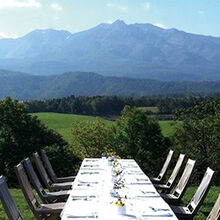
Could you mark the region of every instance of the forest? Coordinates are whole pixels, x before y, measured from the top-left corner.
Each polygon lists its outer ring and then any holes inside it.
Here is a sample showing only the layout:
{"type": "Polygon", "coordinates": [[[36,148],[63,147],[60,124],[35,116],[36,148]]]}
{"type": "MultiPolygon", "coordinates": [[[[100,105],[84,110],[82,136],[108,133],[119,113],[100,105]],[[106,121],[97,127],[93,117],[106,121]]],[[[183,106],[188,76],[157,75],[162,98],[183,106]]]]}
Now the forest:
{"type": "MultiPolygon", "coordinates": [[[[178,95],[166,96],[106,96],[74,96],[74,95],[66,97],[54,99],[34,100],[29,101],[25,102],[28,108],[29,112],[33,113],[36,112],[53,112],[73,114],[92,115],[103,116],[116,115],[120,115],[123,108],[127,105],[137,107],[158,107],[158,114],[172,114],[175,110],[180,109],[186,109],[194,106],[202,102],[209,102],[207,101],[218,99],[220,96],[220,94],[209,96],[182,96],[178,95]]],[[[155,114],[155,112],[147,111],[146,114],[155,114]]]]}

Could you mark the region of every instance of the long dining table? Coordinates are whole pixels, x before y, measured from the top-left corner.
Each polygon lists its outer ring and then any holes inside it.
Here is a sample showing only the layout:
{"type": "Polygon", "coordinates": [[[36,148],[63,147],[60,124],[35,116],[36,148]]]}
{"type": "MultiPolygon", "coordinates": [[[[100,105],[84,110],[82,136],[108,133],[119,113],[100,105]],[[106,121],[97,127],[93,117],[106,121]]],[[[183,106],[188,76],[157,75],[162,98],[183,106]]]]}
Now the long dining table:
{"type": "Polygon", "coordinates": [[[120,165],[123,171],[121,177],[123,186],[115,187],[115,179],[112,162],[105,158],[85,158],[82,163],[74,182],[69,197],[61,214],[61,220],[82,219],[80,220],[91,219],[112,220],[127,219],[160,220],[158,219],[167,220],[176,220],[177,218],[169,206],[161,197],[148,177],[141,169],[134,159],[120,159],[120,165]]]}

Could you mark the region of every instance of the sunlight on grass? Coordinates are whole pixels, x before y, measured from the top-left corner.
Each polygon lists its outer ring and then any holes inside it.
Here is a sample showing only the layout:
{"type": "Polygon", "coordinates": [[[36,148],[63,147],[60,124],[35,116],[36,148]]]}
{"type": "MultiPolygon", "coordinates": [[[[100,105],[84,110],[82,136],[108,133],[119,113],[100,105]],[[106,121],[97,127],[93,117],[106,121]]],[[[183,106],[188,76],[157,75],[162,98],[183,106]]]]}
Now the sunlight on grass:
{"type": "MultiPolygon", "coordinates": [[[[91,121],[96,119],[96,117],[91,116],[87,116],[70,114],[52,113],[35,113],[31,115],[39,116],[37,117],[44,122],[49,128],[53,129],[59,133],[63,136],[65,140],[69,142],[71,139],[71,129],[73,122],[82,121],[91,121]]],[[[103,120],[104,121],[107,123],[112,123],[111,121],[103,120]]]]}

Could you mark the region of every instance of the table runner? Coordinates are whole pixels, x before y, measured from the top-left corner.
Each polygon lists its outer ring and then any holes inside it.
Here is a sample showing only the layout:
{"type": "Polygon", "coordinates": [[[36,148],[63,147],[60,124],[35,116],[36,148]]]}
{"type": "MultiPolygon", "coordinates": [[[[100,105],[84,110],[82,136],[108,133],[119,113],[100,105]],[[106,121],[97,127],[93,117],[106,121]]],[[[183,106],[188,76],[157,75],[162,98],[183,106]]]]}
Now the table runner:
{"type": "Polygon", "coordinates": [[[112,163],[105,158],[100,159],[94,158],[85,158],[82,163],[73,185],[72,189],[63,211],[61,214],[61,220],[79,219],[98,219],[105,220],[112,219],[116,220],[123,219],[141,219],[145,220],[149,219],[160,220],[158,219],[169,220],[177,219],[167,203],[162,199],[149,179],[133,159],[123,159],[119,161],[123,171],[123,180],[122,182],[123,186],[119,189],[114,189],[114,176],[112,163]],[[123,201],[123,207],[118,200],[118,193],[123,201]]]}

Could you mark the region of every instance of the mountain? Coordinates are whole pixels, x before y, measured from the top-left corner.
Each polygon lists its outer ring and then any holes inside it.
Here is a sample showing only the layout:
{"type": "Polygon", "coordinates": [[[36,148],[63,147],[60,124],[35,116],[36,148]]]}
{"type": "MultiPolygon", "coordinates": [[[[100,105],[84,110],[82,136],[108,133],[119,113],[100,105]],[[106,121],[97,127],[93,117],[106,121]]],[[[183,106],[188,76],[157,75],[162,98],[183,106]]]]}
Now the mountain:
{"type": "Polygon", "coordinates": [[[71,95],[84,95],[88,96],[101,95],[156,95],[179,94],[189,95],[190,94],[203,94],[218,93],[220,90],[220,81],[216,82],[169,82],[144,79],[136,79],[119,77],[109,76],[103,76],[95,73],[87,72],[70,72],[57,75],[45,76],[30,75],[30,74],[0,70],[0,98],[8,96],[22,100],[38,99],[63,97],[71,95]]]}
{"type": "Polygon", "coordinates": [[[39,75],[43,75],[60,74],[64,72],[82,71],[95,72],[108,76],[117,76],[137,78],[144,78],[171,81],[181,81],[188,80],[192,81],[213,80],[220,80],[220,37],[205,36],[187,33],[176,29],[163,29],[150,24],[126,24],[122,21],[118,20],[111,24],[101,24],[89,30],[73,34],[67,31],[47,30],[36,30],[20,38],[14,39],[0,39],[0,68],[24,72],[28,72],[39,75]]]}

